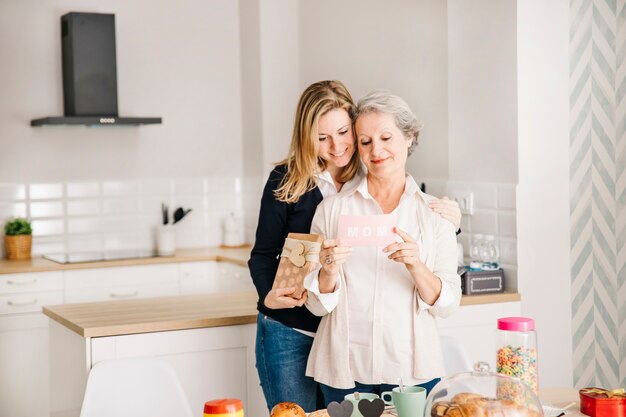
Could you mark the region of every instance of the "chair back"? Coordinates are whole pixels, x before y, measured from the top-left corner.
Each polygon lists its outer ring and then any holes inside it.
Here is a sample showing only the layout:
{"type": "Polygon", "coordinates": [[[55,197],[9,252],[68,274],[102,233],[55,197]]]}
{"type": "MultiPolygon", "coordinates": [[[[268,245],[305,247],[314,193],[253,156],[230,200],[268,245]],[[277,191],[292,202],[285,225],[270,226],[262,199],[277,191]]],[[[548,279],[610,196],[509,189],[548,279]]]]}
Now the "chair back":
{"type": "Polygon", "coordinates": [[[129,358],[100,361],[92,368],[89,374],[81,410],[80,417],[193,417],[189,403],[176,374],[170,364],[163,360],[155,358],[129,358]]]}
{"type": "Polygon", "coordinates": [[[456,338],[449,336],[440,336],[440,338],[443,354],[446,376],[450,376],[458,373],[469,372],[473,370],[472,364],[462,342],[456,338]]]}

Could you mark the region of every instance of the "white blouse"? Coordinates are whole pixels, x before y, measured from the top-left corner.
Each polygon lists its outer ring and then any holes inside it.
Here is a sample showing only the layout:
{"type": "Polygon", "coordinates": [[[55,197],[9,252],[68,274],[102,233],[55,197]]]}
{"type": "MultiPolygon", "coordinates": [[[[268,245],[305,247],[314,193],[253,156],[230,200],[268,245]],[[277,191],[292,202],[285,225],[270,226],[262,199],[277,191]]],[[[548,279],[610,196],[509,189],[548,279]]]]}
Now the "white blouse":
{"type": "MultiPolygon", "coordinates": [[[[318,381],[337,388],[352,388],[355,381],[366,384],[397,384],[400,376],[405,384],[419,384],[443,375],[443,364],[435,320],[435,316],[446,317],[458,307],[461,297],[460,278],[457,274],[456,236],[453,225],[436,214],[428,206],[428,202],[434,198],[421,192],[412,177],[407,174],[405,189],[398,206],[394,211],[397,216],[397,227],[405,231],[419,243],[421,261],[443,282],[439,299],[432,306],[422,300],[405,265],[388,259],[388,254],[382,252],[383,247],[353,247],[353,253],[340,271],[337,287],[333,293],[319,294],[318,270],[310,274],[304,282],[310,294],[306,305],[315,315],[324,316],[317,333],[309,359],[307,373],[318,381]]],[[[360,215],[384,214],[368,191],[367,178],[362,178],[356,187],[324,200],[318,207],[312,223],[311,233],[318,233],[330,238],[336,238],[338,218],[341,214],[360,215]]]]}

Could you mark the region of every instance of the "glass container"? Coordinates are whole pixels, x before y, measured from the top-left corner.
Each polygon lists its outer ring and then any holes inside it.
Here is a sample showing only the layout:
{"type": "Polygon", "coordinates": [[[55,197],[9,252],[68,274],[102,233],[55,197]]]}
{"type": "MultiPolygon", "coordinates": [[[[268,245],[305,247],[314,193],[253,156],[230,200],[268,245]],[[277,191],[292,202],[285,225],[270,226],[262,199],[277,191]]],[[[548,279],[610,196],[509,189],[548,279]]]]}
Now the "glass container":
{"type": "Polygon", "coordinates": [[[498,319],[497,323],[496,346],[497,350],[496,365],[496,371],[501,374],[519,378],[531,388],[536,395],[538,390],[537,347],[537,339],[535,329],[535,324],[533,319],[524,317],[506,317],[498,319]]]}
{"type": "Polygon", "coordinates": [[[485,362],[479,362],[474,367],[474,372],[463,373],[444,378],[433,388],[426,401],[425,416],[436,417],[461,416],[501,417],[543,417],[542,409],[537,397],[530,388],[519,379],[489,371],[489,365],[485,362]]]}

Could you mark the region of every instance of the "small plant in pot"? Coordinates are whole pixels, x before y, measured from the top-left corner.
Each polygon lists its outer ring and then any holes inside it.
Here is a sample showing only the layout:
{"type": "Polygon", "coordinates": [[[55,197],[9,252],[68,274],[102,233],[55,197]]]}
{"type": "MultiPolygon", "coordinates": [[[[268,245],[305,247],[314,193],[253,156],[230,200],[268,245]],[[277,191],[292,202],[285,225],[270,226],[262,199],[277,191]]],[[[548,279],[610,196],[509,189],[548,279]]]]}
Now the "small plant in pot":
{"type": "Polygon", "coordinates": [[[31,224],[26,218],[13,218],[6,221],[4,229],[5,237],[4,237],[7,256],[8,260],[25,260],[30,259],[31,255],[32,237],[32,229],[31,224]]]}

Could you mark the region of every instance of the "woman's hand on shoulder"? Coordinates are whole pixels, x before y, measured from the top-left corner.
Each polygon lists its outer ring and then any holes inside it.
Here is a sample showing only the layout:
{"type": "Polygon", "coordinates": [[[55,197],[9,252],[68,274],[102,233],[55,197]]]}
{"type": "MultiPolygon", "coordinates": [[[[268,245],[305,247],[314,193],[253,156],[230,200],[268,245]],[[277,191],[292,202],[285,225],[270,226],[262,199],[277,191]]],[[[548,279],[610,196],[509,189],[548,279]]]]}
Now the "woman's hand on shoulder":
{"type": "Polygon", "coordinates": [[[292,288],[280,288],[272,289],[266,296],[263,303],[267,308],[274,309],[281,309],[298,307],[304,305],[308,296],[307,291],[304,291],[300,298],[293,298],[291,295],[295,292],[296,288],[290,287],[292,288]]]}
{"type": "Polygon", "coordinates": [[[433,200],[429,203],[429,207],[443,218],[451,222],[454,226],[455,230],[459,230],[461,222],[461,217],[462,217],[459,205],[456,201],[449,199],[446,195],[440,199],[433,200]]]}

